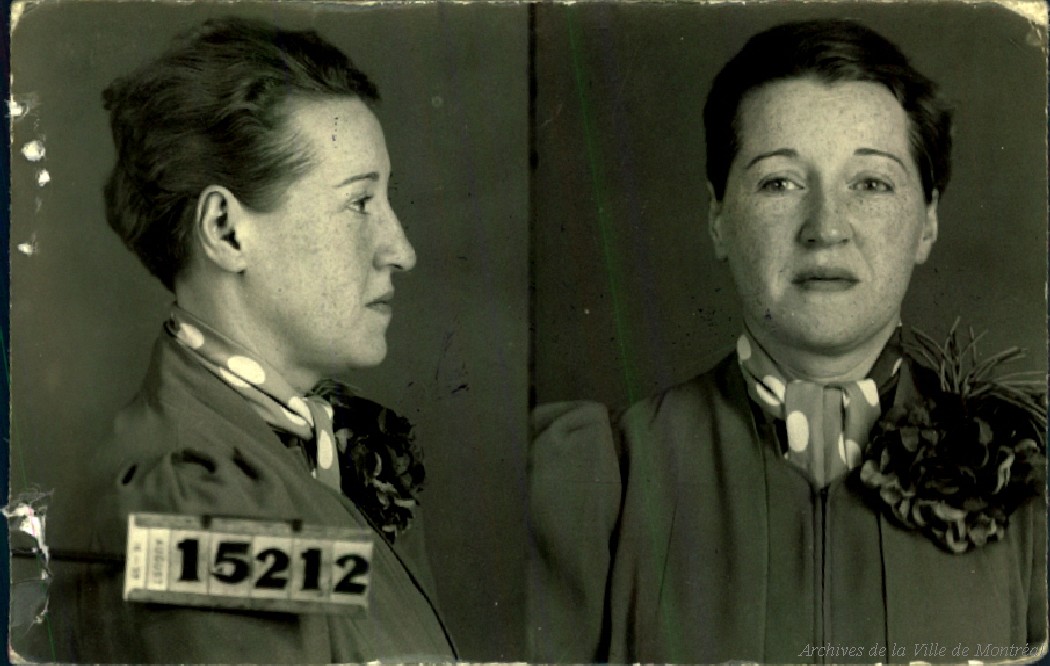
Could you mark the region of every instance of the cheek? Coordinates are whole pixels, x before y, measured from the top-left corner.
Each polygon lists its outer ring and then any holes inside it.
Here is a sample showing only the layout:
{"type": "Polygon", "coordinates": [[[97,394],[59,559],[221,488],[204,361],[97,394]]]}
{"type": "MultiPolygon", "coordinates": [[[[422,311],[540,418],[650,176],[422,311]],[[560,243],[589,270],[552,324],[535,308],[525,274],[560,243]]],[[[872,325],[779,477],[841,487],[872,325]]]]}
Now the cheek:
{"type": "Polygon", "coordinates": [[[367,240],[352,234],[345,234],[325,247],[319,248],[316,254],[318,261],[316,269],[324,290],[333,303],[338,303],[344,306],[351,306],[359,301],[369,288],[369,280],[373,270],[372,256],[367,250],[368,245],[367,240]]]}
{"type": "Polygon", "coordinates": [[[917,250],[922,240],[925,210],[922,206],[910,205],[906,202],[887,202],[883,204],[869,204],[862,212],[861,222],[857,227],[857,237],[873,268],[881,272],[910,273],[915,264],[917,250]]]}
{"type": "Polygon", "coordinates": [[[784,218],[777,219],[752,217],[744,224],[740,224],[735,228],[732,240],[730,261],[734,266],[734,273],[768,282],[784,271],[789,260],[794,245],[790,222],[784,218]]]}

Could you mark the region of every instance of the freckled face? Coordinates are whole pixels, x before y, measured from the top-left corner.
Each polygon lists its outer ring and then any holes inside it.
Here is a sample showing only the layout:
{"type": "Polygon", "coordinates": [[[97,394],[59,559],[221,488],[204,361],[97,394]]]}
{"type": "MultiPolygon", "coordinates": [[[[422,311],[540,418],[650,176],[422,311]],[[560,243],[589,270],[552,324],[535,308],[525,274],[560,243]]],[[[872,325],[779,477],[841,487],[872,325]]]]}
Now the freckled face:
{"type": "Polygon", "coordinates": [[[845,353],[895,328],[914,265],[924,262],[937,235],[936,198],[926,206],[920,176],[909,147],[907,115],[892,94],[882,85],[864,82],[825,83],[805,78],[771,82],[745,95],[738,113],[739,149],[731,165],[724,200],[712,204],[710,226],[717,256],[728,260],[749,328],[760,338],[813,353],[845,353]]]}
{"type": "Polygon", "coordinates": [[[312,161],[308,172],[289,186],[278,206],[268,213],[253,213],[252,242],[244,245],[248,263],[244,284],[258,325],[257,338],[263,351],[288,377],[307,376],[314,380],[351,368],[378,364],[386,355],[386,330],[391,318],[392,272],[412,269],[416,258],[387,197],[390,163],[380,123],[363,102],[353,98],[293,101],[288,125],[307,149],[312,161]]]}

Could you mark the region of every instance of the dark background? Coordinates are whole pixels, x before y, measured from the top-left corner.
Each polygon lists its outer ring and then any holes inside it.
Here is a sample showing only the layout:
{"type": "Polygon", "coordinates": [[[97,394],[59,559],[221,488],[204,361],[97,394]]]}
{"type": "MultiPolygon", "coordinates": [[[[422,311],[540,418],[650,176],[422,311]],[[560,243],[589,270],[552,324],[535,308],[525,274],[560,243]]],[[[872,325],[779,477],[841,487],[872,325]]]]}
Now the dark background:
{"type": "MultiPolygon", "coordinates": [[[[388,361],[348,378],[368,396],[388,404],[413,420],[427,456],[428,485],[423,497],[429,551],[447,621],[464,658],[479,660],[520,659],[523,652],[523,481],[527,394],[527,13],[524,7],[469,6],[355,7],[90,2],[44,4],[24,13],[12,35],[14,96],[31,110],[12,124],[11,300],[12,341],[11,492],[59,487],[74,478],[118,410],[136,391],[171,298],[105,226],[100,189],[114,159],[107,119],[100,105],[102,88],[162,51],[172,36],[210,17],[235,14],[267,19],[283,27],[313,28],[345,51],[378,84],[383,100],[377,112],[386,132],[397,189],[391,199],[420,258],[416,270],[397,279],[399,309],[390,329],[388,361]],[[47,157],[36,165],[21,157],[20,148],[34,138],[44,141],[47,157]],[[51,182],[41,188],[35,182],[38,168],[47,168],[51,182]],[[16,248],[31,242],[31,256],[16,248]]],[[[23,650],[21,629],[16,627],[13,646],[23,650]]]]}
{"type": "MultiPolygon", "coordinates": [[[[662,4],[538,6],[536,26],[536,169],[532,186],[533,396],[538,402],[586,398],[621,406],[697,374],[728,352],[742,325],[728,269],[715,260],[706,225],[707,206],[702,109],[714,73],[754,34],[779,22],[819,17],[856,18],[897,43],[918,69],[936,81],[957,107],[953,178],[939,206],[940,237],[927,264],[917,268],[903,311],[903,322],[943,340],[956,316],[979,331],[990,330],[981,347],[988,354],[1015,344],[1030,349],[1030,357],[1014,369],[1046,370],[1046,81],[1045,30],[995,5],[915,2],[860,5],[849,3],[662,4]]],[[[1032,2],[1032,11],[1047,11],[1041,2],[1032,2]]]]}

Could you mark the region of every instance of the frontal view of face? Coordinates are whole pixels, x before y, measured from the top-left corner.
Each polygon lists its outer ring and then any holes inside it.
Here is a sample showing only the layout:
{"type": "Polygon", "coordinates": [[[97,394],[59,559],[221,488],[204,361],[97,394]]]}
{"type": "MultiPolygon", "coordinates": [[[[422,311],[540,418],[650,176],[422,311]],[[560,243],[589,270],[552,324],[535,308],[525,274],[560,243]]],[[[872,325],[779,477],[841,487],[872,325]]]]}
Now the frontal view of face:
{"type": "Polygon", "coordinates": [[[710,228],[718,257],[727,260],[743,305],[746,324],[761,343],[824,354],[846,353],[889,333],[896,326],[913,267],[926,259],[937,234],[936,195],[926,204],[921,179],[910,150],[908,117],[891,92],[879,84],[863,82],[826,83],[807,78],[776,81],[751,91],[742,99],[737,118],[738,150],[731,165],[724,199],[711,204],[710,228]]]}
{"type": "Polygon", "coordinates": [[[257,343],[266,348],[259,350],[290,378],[304,376],[308,382],[348,368],[375,365],[386,356],[386,331],[392,314],[393,272],[412,269],[416,256],[388,200],[390,163],[380,123],[364,103],[351,97],[291,102],[289,130],[306,148],[311,167],[306,174],[290,185],[274,210],[252,214],[251,237],[242,241],[249,268],[245,272],[245,286],[259,324],[257,343]]]}

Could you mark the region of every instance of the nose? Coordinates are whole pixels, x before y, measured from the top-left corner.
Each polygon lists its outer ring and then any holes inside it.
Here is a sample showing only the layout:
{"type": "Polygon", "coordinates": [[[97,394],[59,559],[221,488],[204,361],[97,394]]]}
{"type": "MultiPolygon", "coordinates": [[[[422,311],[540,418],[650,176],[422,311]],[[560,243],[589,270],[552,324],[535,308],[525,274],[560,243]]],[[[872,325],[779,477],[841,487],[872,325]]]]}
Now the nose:
{"type": "Polygon", "coordinates": [[[390,268],[397,271],[409,271],[413,269],[416,263],[416,253],[413,246],[409,241],[399,220],[394,211],[390,209],[383,233],[383,237],[376,255],[377,268],[390,268]]]}
{"type": "Polygon", "coordinates": [[[798,241],[808,247],[826,247],[848,242],[852,240],[852,229],[841,203],[833,192],[822,191],[821,187],[812,188],[808,199],[803,224],[799,231],[798,241]]]}

